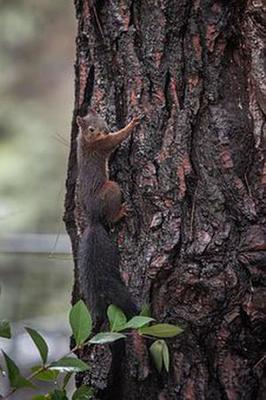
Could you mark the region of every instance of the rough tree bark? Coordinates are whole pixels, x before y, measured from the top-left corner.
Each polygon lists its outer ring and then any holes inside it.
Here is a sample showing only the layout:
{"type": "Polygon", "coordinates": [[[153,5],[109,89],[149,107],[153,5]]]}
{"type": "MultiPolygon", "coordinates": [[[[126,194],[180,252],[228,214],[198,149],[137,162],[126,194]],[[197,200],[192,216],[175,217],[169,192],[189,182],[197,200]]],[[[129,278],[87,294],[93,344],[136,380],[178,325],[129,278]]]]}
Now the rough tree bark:
{"type": "MultiPolygon", "coordinates": [[[[171,373],[158,375],[148,358],[145,346],[129,342],[120,375],[119,395],[106,397],[126,399],[184,399],[188,400],[215,399],[263,399],[263,379],[265,320],[265,300],[263,267],[265,263],[265,194],[266,170],[263,149],[263,132],[265,135],[266,93],[265,43],[266,35],[266,7],[263,0],[115,0],[103,1],[75,0],[78,21],[75,105],[67,183],[65,222],[72,241],[74,260],[77,253],[77,233],[75,217],[76,142],[77,128],[74,117],[91,105],[99,111],[113,129],[122,128],[133,114],[144,112],[145,118],[136,132],[115,154],[112,161],[111,175],[120,183],[126,200],[133,209],[132,215],[111,232],[121,251],[121,273],[138,304],[151,303],[153,316],[160,321],[183,324],[186,333],[169,341],[171,352],[171,373]]],[[[73,295],[75,301],[79,296],[76,278],[73,295]]],[[[102,349],[102,357],[108,357],[108,350],[102,349]]],[[[89,375],[82,378],[86,382],[93,378],[89,375]]],[[[110,394],[112,383],[106,382],[110,394]]]]}

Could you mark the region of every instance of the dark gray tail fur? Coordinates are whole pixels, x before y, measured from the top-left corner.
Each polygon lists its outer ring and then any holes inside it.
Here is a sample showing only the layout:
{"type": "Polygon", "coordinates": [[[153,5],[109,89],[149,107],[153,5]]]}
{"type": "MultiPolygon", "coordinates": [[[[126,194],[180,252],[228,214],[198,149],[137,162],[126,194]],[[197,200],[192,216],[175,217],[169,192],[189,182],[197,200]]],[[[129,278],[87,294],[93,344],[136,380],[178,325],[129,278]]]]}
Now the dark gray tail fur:
{"type": "Polygon", "coordinates": [[[103,322],[106,318],[106,312],[107,308],[110,304],[114,304],[118,307],[130,318],[137,313],[137,308],[132,300],[128,290],[121,279],[119,268],[119,256],[118,251],[115,245],[110,239],[105,229],[101,223],[95,221],[89,226],[85,230],[81,238],[79,246],[78,264],[79,272],[79,281],[81,294],[92,314],[94,322],[103,322]]]}

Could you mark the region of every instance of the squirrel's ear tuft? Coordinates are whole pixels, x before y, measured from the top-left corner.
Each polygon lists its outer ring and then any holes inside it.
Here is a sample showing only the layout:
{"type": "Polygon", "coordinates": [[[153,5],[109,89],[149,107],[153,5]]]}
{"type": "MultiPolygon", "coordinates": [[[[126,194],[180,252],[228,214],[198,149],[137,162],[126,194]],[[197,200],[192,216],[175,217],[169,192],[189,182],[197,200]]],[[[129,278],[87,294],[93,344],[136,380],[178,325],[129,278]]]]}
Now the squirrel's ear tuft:
{"type": "Polygon", "coordinates": [[[76,117],[76,122],[79,127],[82,127],[83,125],[83,118],[79,116],[76,117]]]}

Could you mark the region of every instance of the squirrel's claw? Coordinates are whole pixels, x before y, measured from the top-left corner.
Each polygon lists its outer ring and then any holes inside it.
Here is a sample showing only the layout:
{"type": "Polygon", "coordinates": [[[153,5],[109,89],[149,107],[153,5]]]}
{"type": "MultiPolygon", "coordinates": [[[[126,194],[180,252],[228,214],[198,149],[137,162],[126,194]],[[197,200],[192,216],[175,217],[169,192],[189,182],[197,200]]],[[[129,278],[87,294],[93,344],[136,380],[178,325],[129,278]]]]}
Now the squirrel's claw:
{"type": "Polygon", "coordinates": [[[133,208],[129,205],[127,203],[123,203],[122,206],[124,216],[127,216],[133,212],[133,208]]]}
{"type": "Polygon", "coordinates": [[[142,113],[138,115],[133,117],[132,122],[132,123],[135,127],[137,125],[142,121],[140,120],[144,119],[145,115],[146,114],[142,113]]]}

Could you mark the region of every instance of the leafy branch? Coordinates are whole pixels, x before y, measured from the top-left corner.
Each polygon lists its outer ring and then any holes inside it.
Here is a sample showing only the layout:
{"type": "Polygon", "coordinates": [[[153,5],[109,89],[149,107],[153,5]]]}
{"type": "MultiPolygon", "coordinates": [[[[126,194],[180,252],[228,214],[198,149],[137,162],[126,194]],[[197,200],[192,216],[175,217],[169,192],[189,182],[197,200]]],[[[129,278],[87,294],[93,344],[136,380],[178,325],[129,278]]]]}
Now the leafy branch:
{"type": "MultiPolygon", "coordinates": [[[[32,367],[32,372],[28,377],[23,377],[18,367],[12,359],[3,351],[8,376],[11,389],[2,399],[7,400],[19,389],[24,388],[37,388],[33,382],[35,379],[45,381],[57,381],[59,373],[65,373],[64,379],[62,385],[49,394],[33,396],[31,400],[68,400],[66,392],[66,387],[73,373],[89,371],[89,365],[77,358],[73,356],[75,352],[82,349],[86,346],[111,343],[117,340],[123,339],[132,334],[132,330],[136,331],[139,335],[154,341],[150,348],[150,353],[157,369],[160,373],[163,367],[168,373],[170,360],[168,347],[166,342],[162,338],[167,338],[179,335],[183,331],[180,327],[169,324],[156,324],[154,319],[150,317],[147,309],[143,310],[141,314],[128,320],[125,315],[120,309],[113,305],[109,306],[107,312],[109,323],[110,331],[106,332],[101,332],[90,338],[92,331],[92,319],[89,311],[84,302],[80,300],[70,309],[69,320],[75,342],[75,346],[63,357],[56,361],[48,362],[48,358],[49,348],[44,338],[34,329],[27,327],[25,328],[36,347],[39,353],[41,360],[41,364],[32,367]],[[161,338],[157,340],[153,338],[161,338]]],[[[82,385],[73,393],[72,400],[85,400],[90,399],[93,395],[93,389],[86,385],[82,385]]],[[[0,336],[7,338],[11,338],[11,330],[9,322],[5,320],[0,321],[0,336]]]]}

